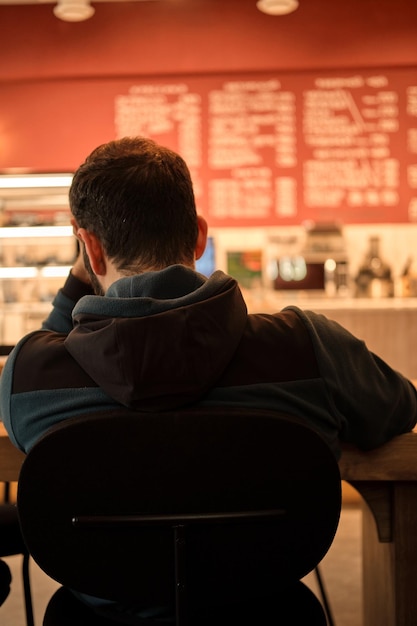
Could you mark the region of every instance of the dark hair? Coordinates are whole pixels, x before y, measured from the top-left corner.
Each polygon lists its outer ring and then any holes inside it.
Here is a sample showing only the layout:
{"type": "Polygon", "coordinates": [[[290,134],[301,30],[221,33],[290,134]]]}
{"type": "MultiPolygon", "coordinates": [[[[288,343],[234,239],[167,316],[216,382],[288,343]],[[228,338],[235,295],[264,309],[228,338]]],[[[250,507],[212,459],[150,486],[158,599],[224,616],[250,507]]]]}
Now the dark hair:
{"type": "Polygon", "coordinates": [[[170,149],[160,146],[152,140],[140,137],[131,138],[127,137],[101,145],[93,151],[75,173],[69,193],[71,211],[79,226],[95,234],[101,242],[106,253],[119,270],[130,272],[140,269],[161,268],[178,263],[193,263],[198,231],[195,201],[190,173],[184,160],[170,149]]]}

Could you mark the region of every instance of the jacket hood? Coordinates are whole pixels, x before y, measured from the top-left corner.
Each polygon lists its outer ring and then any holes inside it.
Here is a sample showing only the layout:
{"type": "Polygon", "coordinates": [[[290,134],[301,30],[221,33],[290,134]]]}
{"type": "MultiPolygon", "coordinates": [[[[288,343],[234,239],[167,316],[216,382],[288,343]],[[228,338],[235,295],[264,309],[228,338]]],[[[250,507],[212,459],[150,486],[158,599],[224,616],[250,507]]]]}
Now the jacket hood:
{"type": "Polygon", "coordinates": [[[128,408],[153,411],[170,409],[197,401],[213,386],[232,358],[238,346],[247,321],[247,309],[236,281],[218,270],[208,279],[188,268],[178,265],[159,271],[120,279],[110,287],[105,296],[86,296],[80,299],[73,311],[74,328],[65,341],[66,349],[96,383],[112,398],[128,408]]]}

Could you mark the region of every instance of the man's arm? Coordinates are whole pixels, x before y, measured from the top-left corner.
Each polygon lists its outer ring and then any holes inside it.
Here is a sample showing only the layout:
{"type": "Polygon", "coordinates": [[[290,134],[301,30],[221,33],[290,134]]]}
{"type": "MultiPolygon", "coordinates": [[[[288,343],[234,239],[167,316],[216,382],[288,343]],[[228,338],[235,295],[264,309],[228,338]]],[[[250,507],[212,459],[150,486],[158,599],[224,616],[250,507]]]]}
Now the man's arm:
{"type": "Polygon", "coordinates": [[[339,421],[339,435],[341,440],[351,443],[363,449],[371,449],[381,445],[395,436],[410,431],[417,424],[417,395],[415,386],[405,377],[393,369],[381,358],[368,350],[366,344],[336,322],[328,319],[321,315],[307,311],[301,312],[297,313],[304,318],[314,345],[323,381],[334,411],[334,415],[339,421]]]}
{"type": "Polygon", "coordinates": [[[42,325],[42,329],[68,334],[73,329],[72,312],[73,308],[80,298],[86,295],[92,295],[93,291],[87,270],[84,264],[82,250],[81,250],[63,286],[56,295],[53,301],[53,308],[47,318],[42,325]]]}

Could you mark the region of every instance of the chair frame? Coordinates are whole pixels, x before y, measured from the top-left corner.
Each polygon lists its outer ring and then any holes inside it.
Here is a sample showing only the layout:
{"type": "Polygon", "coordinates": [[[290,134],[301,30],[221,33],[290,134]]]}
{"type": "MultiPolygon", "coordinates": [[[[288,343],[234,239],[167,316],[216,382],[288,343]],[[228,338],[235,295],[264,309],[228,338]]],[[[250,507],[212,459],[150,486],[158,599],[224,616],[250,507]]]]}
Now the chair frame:
{"type": "Polygon", "coordinates": [[[182,515],[140,515],[118,516],[78,516],[73,518],[72,523],[77,528],[95,528],[104,527],[121,529],[133,526],[138,529],[142,527],[160,525],[166,526],[172,529],[173,533],[175,572],[174,584],[175,590],[176,624],[185,626],[187,622],[187,608],[188,604],[187,591],[186,561],[187,551],[187,528],[191,525],[200,524],[211,524],[216,523],[223,524],[239,522],[272,521],[284,517],[287,513],[282,509],[240,512],[226,514],[182,515]]]}
{"type": "MultiPolygon", "coordinates": [[[[157,598],[173,598],[177,626],[186,626],[191,606],[194,613],[208,600],[213,584],[220,596],[225,584],[231,598],[270,591],[287,579],[296,582],[315,569],[332,543],[339,519],[341,504],[341,482],[337,461],[322,438],[300,419],[270,411],[225,407],[200,407],[166,413],[146,414],[122,410],[72,418],[51,429],[30,451],[22,466],[18,492],[18,506],[23,534],[34,559],[47,574],[62,584],[88,594],[120,600],[133,598],[139,586],[147,602],[154,602],[152,580],[162,585],[157,598]],[[158,533],[157,571],[133,569],[135,579],[116,590],[118,579],[107,580],[111,572],[102,573],[96,562],[104,552],[110,570],[118,565],[119,554],[131,550],[133,559],[144,558],[152,533],[158,533]],[[241,555],[241,535],[249,545],[255,537],[258,571],[251,576],[253,555],[249,550],[246,588],[234,580],[237,569],[246,567],[247,554],[241,555]],[[108,496],[105,487],[97,485],[101,476],[111,490],[108,496]],[[221,550],[212,563],[209,556],[219,545],[221,550]],[[113,534],[117,532],[117,549],[112,553],[113,534]],[[204,572],[198,566],[200,558],[204,564],[204,572]],[[45,535],[51,544],[45,549],[45,535]],[[138,539],[149,530],[149,537],[138,539]],[[173,557],[164,557],[167,549],[173,557]],[[204,545],[199,555],[202,536],[204,545]]],[[[148,556],[156,554],[154,544],[148,556]]]]}

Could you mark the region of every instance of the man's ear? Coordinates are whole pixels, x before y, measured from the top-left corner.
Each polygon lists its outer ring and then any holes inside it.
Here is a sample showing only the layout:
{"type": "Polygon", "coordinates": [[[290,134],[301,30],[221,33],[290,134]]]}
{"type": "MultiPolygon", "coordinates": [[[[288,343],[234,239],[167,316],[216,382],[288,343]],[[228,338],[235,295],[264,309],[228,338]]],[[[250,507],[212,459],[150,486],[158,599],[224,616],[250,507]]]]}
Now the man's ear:
{"type": "Polygon", "coordinates": [[[203,254],[206,247],[207,239],[208,225],[206,221],[201,215],[197,216],[198,226],[198,234],[195,251],[195,260],[199,259],[203,254]]]}
{"type": "Polygon", "coordinates": [[[86,253],[89,259],[92,270],[98,276],[102,276],[106,274],[106,262],[103,248],[99,240],[94,233],[90,232],[83,228],[79,228],[76,233],[77,237],[84,243],[86,253]]]}
{"type": "Polygon", "coordinates": [[[71,217],[70,222],[72,226],[73,230],[73,234],[78,238],[79,238],[78,235],[79,227],[74,217],[71,217]]]}

